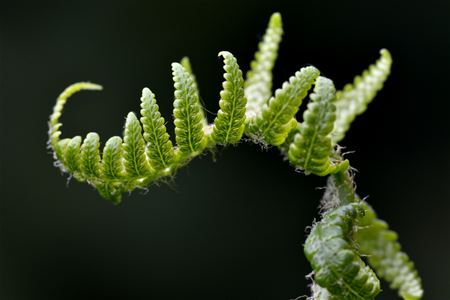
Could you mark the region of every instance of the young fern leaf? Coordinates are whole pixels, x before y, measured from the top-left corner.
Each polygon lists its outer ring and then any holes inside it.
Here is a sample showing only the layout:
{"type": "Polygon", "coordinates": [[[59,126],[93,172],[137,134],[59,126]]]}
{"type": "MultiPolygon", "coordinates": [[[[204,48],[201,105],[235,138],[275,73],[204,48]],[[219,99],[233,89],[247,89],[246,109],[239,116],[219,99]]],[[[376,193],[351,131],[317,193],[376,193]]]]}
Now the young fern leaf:
{"type": "Polygon", "coordinates": [[[360,223],[361,229],[356,232],[354,237],[360,248],[362,254],[367,255],[369,263],[380,277],[388,281],[393,289],[397,289],[399,296],[406,300],[418,300],[423,298],[423,291],[420,278],[415,268],[413,263],[405,253],[401,251],[401,247],[397,240],[398,238],[397,234],[389,229],[387,223],[377,218],[376,214],[371,207],[366,204],[364,206],[366,213],[360,223]]]}
{"type": "Polygon", "coordinates": [[[281,89],[276,90],[275,96],[271,98],[268,104],[263,106],[261,115],[252,122],[249,127],[249,133],[256,136],[257,139],[261,138],[268,144],[278,146],[283,144],[290,131],[297,126],[297,122],[295,116],[301,104],[307,93],[320,73],[315,67],[309,66],[302,69],[289,79],[289,82],[285,82],[281,89]]]}
{"type": "Polygon", "coordinates": [[[266,31],[262,40],[258,46],[258,50],[255,54],[254,60],[252,61],[250,66],[251,68],[246,75],[245,88],[245,94],[248,100],[246,114],[249,119],[256,117],[261,113],[261,107],[268,101],[272,94],[272,72],[278,53],[279,44],[281,40],[283,32],[281,15],[278,13],[274,13],[271,17],[266,31]]]}
{"type": "Polygon", "coordinates": [[[368,105],[375,97],[379,90],[381,90],[385,81],[390,73],[392,62],[391,56],[388,50],[382,49],[380,52],[381,56],[374,65],[371,65],[368,70],[364,71],[361,76],[355,77],[353,84],[347,84],[342,91],[337,92],[336,97],[336,119],[333,134],[333,142],[336,143],[340,142],[345,136],[345,134],[356,117],[361,114],[366,110],[368,105]]]}
{"type": "Polygon", "coordinates": [[[374,299],[376,295],[380,292],[380,283],[374,272],[367,266],[363,262],[354,248],[349,238],[358,220],[364,212],[360,204],[356,203],[352,203],[336,208],[325,213],[322,220],[313,227],[310,234],[307,239],[304,247],[305,255],[311,264],[314,271],[314,281],[323,288],[327,289],[329,293],[338,299],[355,300],[367,300],[374,299]]]}
{"type": "Polygon", "coordinates": [[[81,167],[82,176],[94,184],[98,181],[101,175],[100,153],[99,152],[100,142],[98,133],[93,132],[88,133],[81,146],[81,151],[80,155],[81,167]]]}
{"type": "Polygon", "coordinates": [[[347,160],[337,163],[332,162],[330,159],[333,147],[331,140],[331,133],[333,129],[333,124],[335,120],[335,108],[334,104],[335,96],[335,89],[332,81],[324,77],[317,77],[314,93],[310,95],[311,101],[303,115],[304,122],[300,124],[300,132],[295,135],[294,140],[290,145],[288,156],[292,164],[308,173],[313,173],[320,176],[323,176],[343,170],[347,169],[349,165],[347,160]]]}
{"type": "Polygon", "coordinates": [[[124,165],[127,176],[131,181],[138,180],[137,183],[143,183],[150,174],[152,172],[145,153],[145,142],[142,133],[141,124],[134,113],[130,112],[126,119],[123,144],[124,156],[124,165]]]}
{"type": "Polygon", "coordinates": [[[191,157],[200,153],[207,146],[207,140],[204,133],[204,120],[201,105],[200,107],[198,92],[192,77],[179,63],[173,63],[172,66],[175,94],[174,108],[173,112],[175,119],[174,121],[177,146],[177,151],[181,158],[191,157]]]}
{"type": "Polygon", "coordinates": [[[242,72],[239,68],[236,58],[230,53],[225,51],[221,51],[218,56],[223,56],[225,65],[223,69],[227,72],[224,75],[225,81],[222,83],[223,89],[220,93],[221,99],[219,102],[220,109],[214,121],[212,133],[211,137],[215,143],[224,145],[227,144],[234,144],[240,141],[245,128],[245,123],[246,99],[244,93],[242,72]]]}
{"type": "Polygon", "coordinates": [[[100,90],[103,88],[99,85],[87,82],[80,82],[71,85],[68,87],[60,94],[54,107],[48,123],[49,127],[48,136],[49,134],[49,138],[48,145],[53,149],[55,158],[61,163],[63,168],[67,169],[64,165],[64,153],[63,153],[70,140],[71,139],[66,139],[60,140],[62,123],[58,122],[61,116],[65,105],[68,99],[74,94],[82,90],[100,90]]]}
{"type": "Polygon", "coordinates": [[[174,158],[174,151],[172,142],[171,142],[165,126],[165,121],[159,112],[159,108],[156,102],[155,96],[148,88],[144,88],[142,92],[141,103],[141,121],[144,131],[144,138],[147,143],[147,148],[146,152],[151,165],[155,171],[165,170],[165,171],[170,172],[170,166],[173,162],[174,158]]]}

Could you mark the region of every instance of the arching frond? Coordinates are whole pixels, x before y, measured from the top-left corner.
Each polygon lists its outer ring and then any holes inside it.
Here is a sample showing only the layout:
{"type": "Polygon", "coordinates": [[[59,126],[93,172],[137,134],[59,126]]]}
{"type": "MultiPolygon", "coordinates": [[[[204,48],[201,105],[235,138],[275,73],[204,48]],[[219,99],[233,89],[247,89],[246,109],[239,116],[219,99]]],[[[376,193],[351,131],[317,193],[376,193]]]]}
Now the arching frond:
{"type": "Polygon", "coordinates": [[[56,159],[63,163],[63,151],[68,144],[71,139],[66,139],[60,140],[62,123],[61,124],[59,120],[62,114],[65,105],[68,99],[74,94],[82,90],[100,90],[103,88],[101,86],[93,83],[85,82],[79,82],[69,86],[61,93],[57,99],[55,106],[53,108],[53,112],[50,116],[48,124],[49,128],[49,133],[48,131],[49,139],[48,143],[54,151],[55,160],[56,159]]]}
{"type": "Polygon", "coordinates": [[[258,116],[261,112],[262,106],[267,103],[272,94],[272,72],[278,53],[279,44],[281,40],[283,32],[281,15],[278,13],[274,13],[271,17],[266,31],[262,40],[258,46],[258,50],[255,54],[254,60],[251,62],[250,69],[247,74],[245,84],[245,94],[248,100],[247,105],[247,118],[251,119],[258,116]]]}
{"type": "Polygon", "coordinates": [[[233,144],[238,142],[242,137],[245,127],[245,108],[247,100],[246,100],[243,87],[244,83],[242,73],[236,59],[230,52],[223,51],[218,54],[224,57],[224,68],[225,72],[224,76],[225,80],[222,84],[223,89],[220,93],[221,98],[219,102],[220,109],[215,120],[213,125],[212,138],[217,144],[233,144]]]}
{"type": "Polygon", "coordinates": [[[391,56],[388,50],[384,49],[380,50],[381,56],[374,65],[371,65],[368,70],[364,71],[361,76],[355,77],[353,84],[347,84],[342,91],[337,92],[336,99],[336,119],[333,134],[333,142],[336,143],[340,142],[345,136],[345,134],[356,117],[361,114],[366,110],[368,105],[375,97],[379,90],[381,90],[385,81],[390,73],[392,62],[391,56]]]}

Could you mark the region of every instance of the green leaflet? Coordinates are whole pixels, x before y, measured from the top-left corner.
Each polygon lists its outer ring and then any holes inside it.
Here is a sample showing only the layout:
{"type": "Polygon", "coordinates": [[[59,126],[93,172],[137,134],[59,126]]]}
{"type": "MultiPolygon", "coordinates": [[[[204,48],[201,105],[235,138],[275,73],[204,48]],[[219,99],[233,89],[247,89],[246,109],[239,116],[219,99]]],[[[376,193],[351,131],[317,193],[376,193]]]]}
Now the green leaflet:
{"type": "Polygon", "coordinates": [[[245,110],[247,100],[246,100],[243,87],[244,83],[242,73],[236,59],[230,52],[223,51],[218,54],[224,57],[224,69],[226,73],[224,75],[225,81],[222,83],[223,89],[220,93],[221,99],[219,102],[220,109],[214,121],[213,129],[211,137],[218,144],[237,143],[241,138],[245,128],[245,110]]]}
{"type": "Polygon", "coordinates": [[[173,162],[174,158],[174,152],[172,143],[166,130],[164,118],[160,115],[158,104],[157,106],[155,96],[148,88],[144,88],[142,92],[141,103],[141,121],[144,131],[144,138],[147,143],[147,150],[146,152],[149,159],[150,163],[154,170],[159,171],[166,168],[169,173],[170,171],[170,166],[173,162]]]}
{"type": "Polygon", "coordinates": [[[293,143],[290,146],[288,156],[291,163],[307,173],[313,173],[320,176],[324,176],[347,168],[349,164],[346,160],[342,162],[334,163],[330,159],[333,147],[331,140],[331,133],[333,129],[333,124],[335,120],[335,107],[333,103],[335,99],[335,90],[332,81],[324,77],[317,77],[314,93],[310,95],[311,100],[303,116],[303,123],[300,124],[300,132],[295,135],[293,143]]]}
{"type": "Polygon", "coordinates": [[[366,204],[364,206],[366,213],[360,223],[361,229],[356,232],[354,236],[360,248],[360,252],[368,257],[368,261],[380,277],[388,281],[393,289],[397,289],[399,296],[406,300],[418,300],[423,298],[423,291],[420,278],[415,268],[413,263],[405,253],[401,251],[401,247],[397,240],[398,238],[397,234],[389,229],[387,223],[377,218],[376,214],[371,207],[366,204]]]}
{"type": "Polygon", "coordinates": [[[120,180],[124,175],[124,168],[122,160],[124,156],[122,144],[122,140],[119,136],[114,136],[107,141],[103,150],[102,163],[102,174],[104,179],[108,181],[109,180],[120,180]]]}
{"type": "Polygon", "coordinates": [[[80,148],[82,140],[81,136],[77,136],[72,138],[65,148],[64,151],[64,163],[69,173],[73,174],[75,178],[81,181],[83,177],[80,173],[81,171],[81,157],[80,148]]]}
{"type": "Polygon", "coordinates": [[[99,134],[92,132],[88,133],[81,146],[81,152],[80,156],[81,160],[81,168],[82,176],[88,180],[93,182],[99,179],[101,174],[100,173],[100,159],[99,148],[100,144],[99,139],[99,134]]]}
{"type": "Polygon", "coordinates": [[[378,91],[382,89],[384,83],[390,73],[392,62],[391,56],[388,50],[382,49],[380,52],[381,56],[374,65],[371,65],[368,70],[364,71],[361,76],[355,77],[353,84],[348,84],[344,87],[343,91],[339,91],[336,95],[336,106],[337,110],[336,115],[335,127],[332,135],[334,143],[338,143],[344,138],[346,133],[354,119],[365,111],[368,105],[375,97],[378,91]]]}
{"type": "Polygon", "coordinates": [[[262,106],[267,103],[272,94],[272,72],[278,53],[279,44],[281,40],[283,32],[281,15],[278,13],[274,13],[271,17],[266,31],[262,40],[258,46],[258,50],[255,54],[255,57],[250,66],[251,68],[246,77],[245,86],[245,94],[248,100],[247,105],[247,118],[251,119],[258,116],[261,112],[262,106]]]}
{"type": "Polygon", "coordinates": [[[144,139],[142,135],[142,129],[140,124],[137,118],[134,113],[130,112],[127,117],[125,125],[123,145],[124,155],[124,164],[127,175],[130,179],[136,178],[143,182],[145,176],[146,177],[149,176],[151,172],[150,166],[147,159],[145,152],[145,144],[144,139]]]}
{"type": "Polygon", "coordinates": [[[308,91],[320,73],[315,67],[308,66],[295,73],[295,76],[290,77],[289,82],[285,82],[281,89],[276,90],[275,96],[271,98],[268,105],[264,105],[262,109],[262,114],[251,123],[249,127],[249,133],[263,139],[268,144],[278,146],[284,142],[291,130],[297,126],[297,122],[295,116],[300,106],[308,91]]]}
{"type": "Polygon", "coordinates": [[[178,151],[182,157],[186,157],[193,156],[201,152],[206,146],[207,141],[203,130],[204,126],[204,121],[201,107],[199,103],[199,98],[197,90],[192,77],[179,63],[173,63],[172,66],[175,93],[174,108],[173,112],[175,120],[174,119],[177,148],[178,151]]]}
{"type": "Polygon", "coordinates": [[[311,264],[314,271],[314,279],[317,284],[326,289],[334,296],[338,299],[354,300],[367,300],[374,299],[376,295],[380,292],[380,283],[374,272],[368,267],[363,262],[354,248],[349,238],[358,220],[364,212],[360,204],[351,203],[326,212],[320,222],[314,225],[306,241],[304,248],[306,257],[311,264]]]}

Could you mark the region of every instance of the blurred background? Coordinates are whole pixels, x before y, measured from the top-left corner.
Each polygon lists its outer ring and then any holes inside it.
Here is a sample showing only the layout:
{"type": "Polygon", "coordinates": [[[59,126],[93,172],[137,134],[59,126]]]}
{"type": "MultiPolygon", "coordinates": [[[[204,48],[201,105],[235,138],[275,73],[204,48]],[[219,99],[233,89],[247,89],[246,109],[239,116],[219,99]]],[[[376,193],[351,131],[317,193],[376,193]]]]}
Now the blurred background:
{"type": "MultiPolygon", "coordinates": [[[[292,299],[309,294],[306,276],[311,270],[302,252],[307,227],[315,218],[325,179],[296,173],[281,157],[276,149],[261,151],[260,147],[246,143],[197,158],[179,172],[173,181],[125,196],[122,204],[116,207],[102,199],[90,186],[67,180],[53,165],[53,159],[46,148],[47,120],[58,94],[70,83],[87,80],[102,84],[105,91],[78,93],[69,103],[63,117],[63,134],[68,137],[93,131],[99,132],[103,142],[112,135],[121,135],[126,114],[130,111],[138,112],[141,89],[147,85],[154,91],[171,133],[173,95],[170,64],[186,55],[190,57],[206,109],[217,112],[223,72],[219,50],[232,51],[245,73],[272,12],[282,12],[285,33],[275,71],[274,87],[278,87],[299,68],[311,64],[317,67],[340,88],[377,59],[381,48],[390,49],[394,59],[391,77],[365,114],[357,119],[342,144],[355,153],[348,156],[358,173],[356,179],[360,196],[369,196],[368,200],[399,235],[402,246],[415,262],[424,282],[427,299],[450,299],[450,125],[449,121],[450,3],[442,0],[416,1],[131,1],[76,1],[34,2],[12,1],[2,4],[0,14],[1,183],[0,206],[0,298],[5,300],[106,299],[292,299]]],[[[378,299],[398,299],[384,284],[385,291],[378,299]]]]}

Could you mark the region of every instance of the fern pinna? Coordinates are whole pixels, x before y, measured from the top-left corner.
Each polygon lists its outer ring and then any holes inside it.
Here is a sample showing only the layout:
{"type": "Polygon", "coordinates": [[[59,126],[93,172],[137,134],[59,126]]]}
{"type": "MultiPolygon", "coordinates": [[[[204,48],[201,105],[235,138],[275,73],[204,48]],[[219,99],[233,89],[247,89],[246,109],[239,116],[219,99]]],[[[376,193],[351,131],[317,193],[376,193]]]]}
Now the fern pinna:
{"type": "Polygon", "coordinates": [[[49,145],[52,149],[58,166],[79,181],[85,181],[97,189],[101,196],[115,204],[120,203],[124,192],[146,187],[161,178],[173,175],[177,169],[208,149],[239,143],[245,135],[247,140],[269,146],[278,147],[293,167],[307,174],[329,176],[328,185],[321,206],[322,219],[313,226],[305,244],[305,253],[313,268],[312,294],[310,299],[373,299],[380,291],[379,277],[388,281],[404,300],[422,299],[423,292],[420,279],[407,255],[401,252],[396,234],[388,229],[387,224],[378,219],[370,206],[359,198],[355,191],[349,161],[342,158],[337,143],[343,139],[353,120],[364,111],[382,87],[390,72],[392,60],[388,50],[381,50],[381,58],[351,84],[346,85],[342,91],[336,91],[332,80],[321,76],[319,70],[312,66],[302,68],[272,94],[272,71],[283,32],[280,14],[276,13],[271,16],[268,28],[260,44],[245,79],[236,59],[230,52],[223,51],[218,54],[224,59],[224,80],[219,103],[220,108],[213,123],[209,125],[200,101],[196,80],[188,58],[172,64],[174,87],[174,104],[175,146],[166,129],[164,117],[160,114],[155,94],[148,87],[142,90],[140,117],[130,111],[125,122],[123,137],[114,136],[107,140],[101,151],[99,134],[89,132],[86,137],[62,138],[60,118],[65,104],[71,95],[82,90],[101,90],[101,86],[86,81],[71,85],[59,96],[49,121],[49,145]],[[296,117],[300,106],[312,88],[310,100],[300,122],[296,117]]]}

